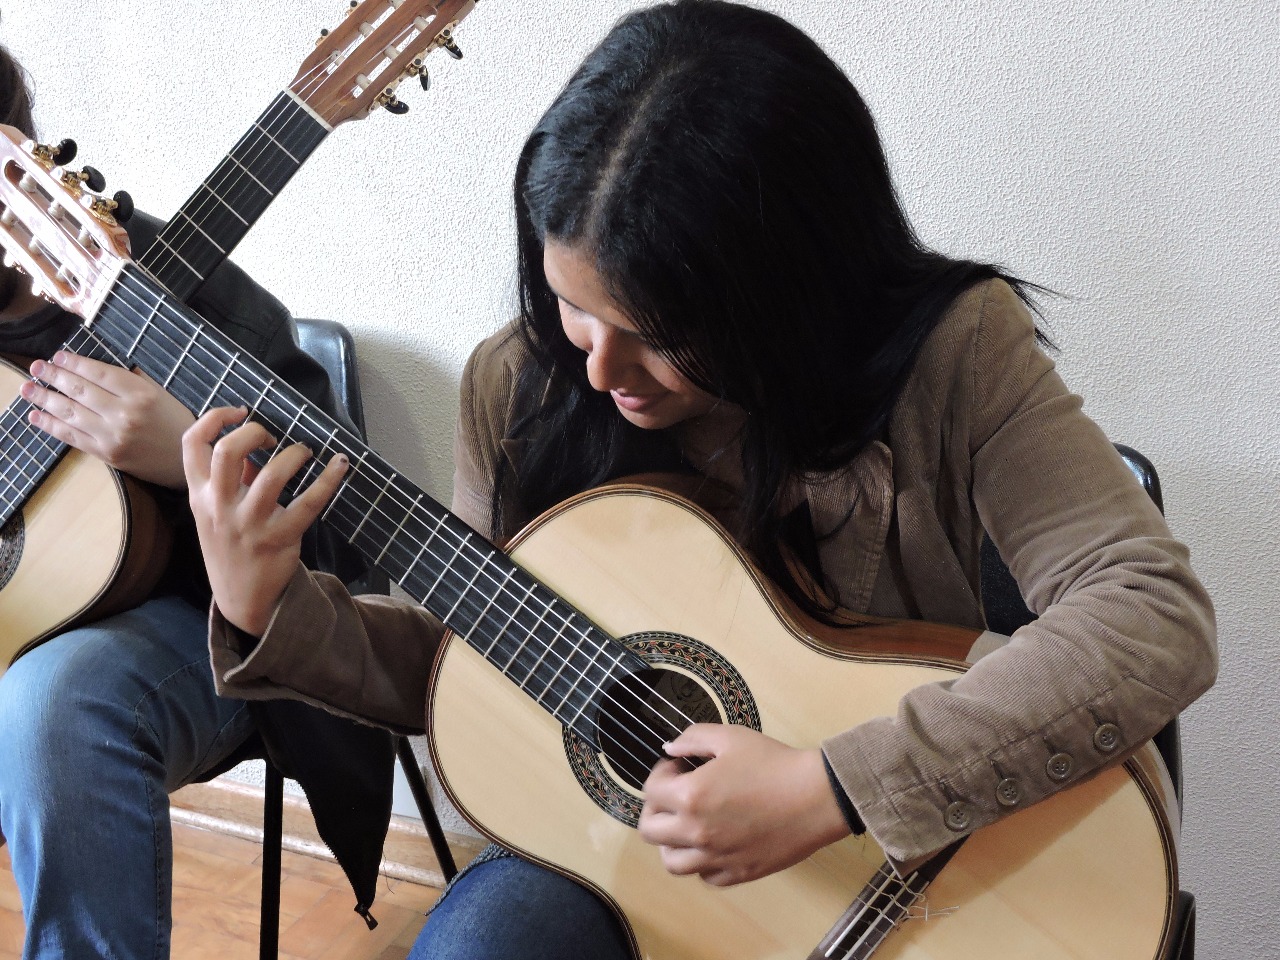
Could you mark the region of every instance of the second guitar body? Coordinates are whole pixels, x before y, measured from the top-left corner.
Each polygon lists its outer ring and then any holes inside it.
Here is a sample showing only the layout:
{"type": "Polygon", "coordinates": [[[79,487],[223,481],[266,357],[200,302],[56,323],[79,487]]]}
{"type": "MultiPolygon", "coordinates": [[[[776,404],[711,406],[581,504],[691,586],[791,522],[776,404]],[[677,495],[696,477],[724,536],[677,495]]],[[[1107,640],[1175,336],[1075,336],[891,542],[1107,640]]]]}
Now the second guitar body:
{"type": "MultiPolygon", "coordinates": [[[[599,759],[470,645],[452,638],[437,659],[429,709],[432,754],[451,799],[479,830],[525,856],[582,881],[603,895],[626,922],[639,957],[655,960],[801,960],[807,958],[885,861],[870,837],[848,838],[771,877],[725,889],[669,875],[633,826],[640,795],[623,757],[599,759]]],[[[902,694],[919,685],[955,676],[960,667],[917,655],[856,655],[822,648],[792,619],[723,532],[684,500],[647,487],[623,487],[587,493],[548,513],[518,540],[512,558],[610,633],[671,673],[662,689],[693,718],[747,723],[792,746],[815,747],[824,737],[876,716],[893,715],[902,694]]],[[[997,955],[1042,960],[1153,960],[1164,955],[1177,879],[1168,807],[1173,795],[1159,761],[1141,756],[970,836],[909,915],[878,944],[812,956],[956,960],[997,955]]],[[[932,627],[898,623],[889,630],[932,627]]]]}
{"type": "MultiPolygon", "coordinates": [[[[154,501],[143,486],[96,459],[73,449],[69,451],[19,513],[0,529],[0,675],[16,657],[44,639],[79,622],[132,606],[144,598],[163,570],[171,538],[154,501]]],[[[0,359],[0,404],[7,406],[28,378],[23,371],[0,359]]]]}

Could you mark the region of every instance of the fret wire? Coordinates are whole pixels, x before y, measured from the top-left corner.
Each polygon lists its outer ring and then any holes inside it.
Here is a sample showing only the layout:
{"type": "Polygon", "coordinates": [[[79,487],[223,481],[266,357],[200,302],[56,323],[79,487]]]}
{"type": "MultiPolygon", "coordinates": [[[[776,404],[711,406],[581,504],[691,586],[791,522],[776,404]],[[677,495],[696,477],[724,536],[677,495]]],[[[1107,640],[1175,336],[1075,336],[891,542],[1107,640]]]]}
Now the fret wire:
{"type": "MultiPolygon", "coordinates": [[[[442,512],[437,520],[436,525],[432,532],[424,537],[418,552],[414,559],[409,565],[405,575],[407,577],[418,565],[424,552],[426,551],[430,542],[438,533],[440,529],[445,523],[446,515],[442,512]]],[[[398,583],[403,587],[405,582],[402,578],[398,583]]]]}
{"type": "MultiPolygon", "coordinates": [[[[446,615],[441,618],[444,622],[449,623],[452,619],[458,607],[463,601],[466,595],[474,586],[475,582],[484,570],[484,560],[475,564],[474,571],[470,580],[460,591],[457,599],[446,615]]],[[[475,622],[473,619],[473,628],[475,622]]]]}
{"type": "Polygon", "coordinates": [[[522,608],[526,609],[526,602],[533,593],[536,587],[535,582],[530,582],[526,588],[525,595],[517,600],[516,605],[510,612],[507,620],[499,630],[490,643],[488,648],[481,654],[491,662],[494,648],[502,638],[515,620],[522,608]]]}
{"type": "MultiPolygon", "coordinates": [[[[388,550],[397,539],[408,521],[416,512],[421,501],[423,494],[419,493],[411,505],[408,511],[405,511],[400,521],[374,560],[375,566],[381,564],[388,550]]],[[[510,579],[510,571],[507,578],[510,579]]]]}
{"type": "MultiPolygon", "coordinates": [[[[514,649],[505,666],[498,668],[505,674],[511,673],[520,655],[524,650],[529,639],[537,636],[537,629],[544,621],[546,616],[551,610],[550,605],[544,605],[543,611],[536,616],[533,624],[524,630],[524,638],[517,641],[514,649]]],[[[523,680],[518,680],[517,685],[524,689],[523,680]]],[[[532,609],[525,604],[524,608],[532,613],[532,609]]],[[[560,670],[567,664],[567,658],[561,665],[560,670]]],[[[536,584],[531,590],[529,596],[536,590],[536,584]]]]}
{"type": "MultiPolygon", "coordinates": [[[[423,597],[423,601],[430,599],[431,595],[440,584],[441,580],[450,572],[450,567],[448,563],[445,563],[436,579],[423,597]]],[[[470,533],[467,533],[457,547],[453,547],[455,560],[460,554],[462,549],[470,539],[470,533]]]]}
{"type": "Polygon", "coordinates": [[[228,158],[263,190],[270,198],[274,199],[275,193],[258,179],[248,168],[231,154],[228,154],[228,158]]]}
{"type": "Polygon", "coordinates": [[[260,130],[265,135],[293,160],[296,164],[302,163],[286,149],[283,144],[268,132],[255,122],[253,126],[260,130]]]}
{"type": "Polygon", "coordinates": [[[139,329],[138,333],[125,356],[132,356],[136,350],[139,343],[153,322],[157,314],[160,307],[161,301],[157,301],[150,312],[148,316],[139,329]]]}
{"type": "Polygon", "coordinates": [[[177,361],[172,367],[170,373],[166,378],[163,385],[166,390],[168,390],[173,379],[199,337],[200,327],[195,327],[192,332],[177,361]]]}
{"type": "Polygon", "coordinates": [[[508,566],[505,577],[498,583],[496,588],[491,593],[489,600],[476,619],[471,632],[478,630],[488,616],[488,612],[503,593],[514,576],[517,568],[513,565],[508,566]]]}
{"type": "Polygon", "coordinates": [[[224,383],[226,377],[230,372],[235,361],[239,358],[240,354],[237,352],[231,359],[219,377],[212,390],[197,416],[201,416],[207,412],[218,392],[224,383]]]}
{"type": "MultiPolygon", "coordinates": [[[[559,668],[553,672],[551,679],[543,687],[541,693],[535,694],[522,682],[518,685],[539,703],[543,703],[543,696],[552,688],[559,673],[559,668]]],[[[536,678],[539,669],[546,657],[553,649],[551,643],[543,643],[542,652],[535,661],[529,672],[530,678],[536,678]]],[[[568,663],[567,658],[562,658],[564,661],[560,669],[568,663]]]]}
{"type": "MultiPolygon", "coordinates": [[[[588,665],[579,679],[586,679],[590,666],[599,666],[596,662],[596,657],[605,650],[605,646],[597,644],[588,661],[588,665]]],[[[574,722],[581,717],[581,713],[592,699],[588,696],[584,698],[573,719],[568,722],[568,726],[573,726],[574,722]]],[[[578,681],[574,681],[569,693],[562,701],[562,707],[576,688],[578,681]]],[[[606,667],[604,671],[606,679],[611,675],[606,667]]],[[[601,685],[597,685],[596,692],[600,692],[601,685]]],[[[575,650],[581,649],[575,645],[575,650]]],[[[581,638],[586,639],[585,635],[581,638]]]]}
{"type": "Polygon", "coordinates": [[[274,377],[267,380],[263,385],[257,396],[253,402],[248,408],[250,416],[259,416],[259,408],[270,392],[276,381],[274,377]]]}
{"type": "Polygon", "coordinates": [[[360,523],[350,537],[349,540],[353,540],[358,536],[371,515],[378,507],[386,493],[387,490],[399,476],[393,472],[369,506],[369,510],[365,514],[360,523]]]}
{"type": "Polygon", "coordinates": [[[176,215],[176,218],[180,218],[185,221],[198,232],[213,246],[224,256],[228,253],[200,224],[195,218],[180,210],[176,215]]]}
{"type": "MultiPolygon", "coordinates": [[[[551,677],[543,687],[541,694],[534,698],[540,703],[544,702],[542,698],[550,691],[554,689],[556,682],[565,668],[570,665],[573,654],[573,650],[560,654],[561,664],[554,669],[551,677]]],[[[544,609],[536,621],[534,630],[528,632],[533,633],[537,625],[544,621],[547,615],[555,609],[552,603],[547,602],[545,598],[541,598],[544,604],[544,609]]],[[[561,616],[561,625],[557,628],[553,628],[555,637],[563,637],[565,628],[572,625],[571,619],[561,616]]],[[[551,643],[543,642],[543,653],[535,664],[534,670],[551,648],[551,643]]],[[[557,710],[551,710],[553,715],[557,715],[557,710]]],[[[563,706],[563,698],[560,706],[563,706]]]]}
{"type": "MultiPolygon", "coordinates": [[[[329,459],[327,455],[332,441],[336,436],[339,428],[335,426],[327,437],[307,462],[300,476],[296,480],[296,489],[300,490],[314,482],[313,472],[322,472],[329,459]]],[[[347,481],[352,477],[353,471],[348,471],[322,515],[321,520],[327,515],[334,502],[347,485],[347,481]]]]}
{"type": "Polygon", "coordinates": [[[229,211],[238,220],[247,228],[252,225],[248,221],[241,217],[237,211],[218,193],[212,189],[207,182],[201,184],[197,191],[203,190],[209,193],[215,200],[229,211]]]}
{"type": "Polygon", "coordinates": [[[174,248],[161,237],[157,236],[155,243],[163,245],[170,253],[175,260],[187,268],[200,282],[206,278],[193,266],[174,248]]]}

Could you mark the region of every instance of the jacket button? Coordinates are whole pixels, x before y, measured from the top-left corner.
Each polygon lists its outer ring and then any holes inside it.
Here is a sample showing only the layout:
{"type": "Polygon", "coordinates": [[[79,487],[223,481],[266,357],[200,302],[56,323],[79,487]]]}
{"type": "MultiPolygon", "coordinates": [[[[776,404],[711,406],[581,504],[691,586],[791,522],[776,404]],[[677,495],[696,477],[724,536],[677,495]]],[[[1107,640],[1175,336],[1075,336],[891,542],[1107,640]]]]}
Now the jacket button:
{"type": "Polygon", "coordinates": [[[1109,753],[1115,750],[1119,744],[1121,735],[1119,727],[1112,723],[1104,723],[1099,725],[1094,734],[1093,741],[1096,748],[1103,753],[1109,753]]]}
{"type": "Polygon", "coordinates": [[[1013,807],[1021,801],[1021,791],[1019,783],[1016,779],[1009,777],[1001,780],[996,788],[996,800],[1002,807],[1013,807]]]}
{"type": "Polygon", "coordinates": [[[1050,757],[1046,765],[1046,772],[1049,778],[1056,782],[1062,782],[1069,778],[1074,766],[1074,759],[1067,753],[1059,752],[1050,757]]]}
{"type": "Polygon", "coordinates": [[[944,817],[946,825],[951,831],[962,832],[969,828],[972,821],[970,805],[962,801],[955,801],[946,806],[944,817]]]}

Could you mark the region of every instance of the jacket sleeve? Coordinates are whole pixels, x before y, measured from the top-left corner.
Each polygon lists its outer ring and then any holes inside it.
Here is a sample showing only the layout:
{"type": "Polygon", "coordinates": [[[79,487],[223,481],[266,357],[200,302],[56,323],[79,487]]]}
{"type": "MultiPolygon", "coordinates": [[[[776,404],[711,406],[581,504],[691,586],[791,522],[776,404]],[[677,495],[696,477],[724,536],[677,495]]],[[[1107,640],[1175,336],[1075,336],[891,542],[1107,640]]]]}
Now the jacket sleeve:
{"type": "MultiPolygon", "coordinates": [[[[408,733],[422,733],[431,668],[445,630],[436,618],[410,600],[374,595],[353,597],[339,579],[298,566],[261,640],[255,640],[228,623],[214,604],[210,622],[210,646],[216,686],[222,695],[246,699],[295,698],[340,714],[408,733]]],[[[507,406],[505,365],[492,362],[487,345],[480,346],[465,368],[461,390],[462,400],[455,438],[458,452],[452,511],[480,533],[486,533],[490,524],[490,496],[507,406]]]]}
{"type": "Polygon", "coordinates": [[[1126,758],[1209,687],[1216,674],[1215,624],[1210,600],[1189,566],[1189,550],[1172,538],[1164,520],[1100,429],[1083,413],[1081,400],[1066,389],[1048,357],[1037,346],[1032,318],[1002,283],[987,296],[970,340],[971,350],[952,386],[952,402],[968,410],[969,481],[976,511],[1037,618],[955,680],[920,687],[903,697],[897,715],[870,721],[823,743],[829,761],[876,841],[897,861],[912,861],[1126,758]]]}

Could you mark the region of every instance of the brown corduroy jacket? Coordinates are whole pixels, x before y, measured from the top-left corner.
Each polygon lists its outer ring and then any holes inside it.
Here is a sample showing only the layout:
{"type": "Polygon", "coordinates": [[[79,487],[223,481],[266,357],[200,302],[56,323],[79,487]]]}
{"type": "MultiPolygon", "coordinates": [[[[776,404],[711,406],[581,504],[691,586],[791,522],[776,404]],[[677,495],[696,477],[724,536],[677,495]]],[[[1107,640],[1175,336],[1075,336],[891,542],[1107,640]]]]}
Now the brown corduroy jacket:
{"type": "MultiPolygon", "coordinates": [[[[884,435],[840,472],[795,481],[790,498],[807,500],[824,578],[842,606],[855,612],[984,628],[979,582],[979,545],[987,530],[1038,618],[1001,645],[984,643],[972,668],[956,679],[915,689],[902,699],[897,714],[832,732],[822,745],[829,763],[875,840],[897,861],[911,861],[1128,756],[1209,687],[1216,674],[1215,627],[1211,602],[1189,566],[1187,547],[1172,538],[1160,513],[1038,346],[1030,314],[1006,283],[991,280],[961,294],[925,342],[884,435]],[[997,784],[1015,778],[1020,799],[1011,807],[997,801],[997,784]],[[1046,762],[1059,753],[1071,758],[1066,779],[1051,778],[1046,762]],[[1106,737],[1094,736],[1104,723],[1119,731],[1106,737]]],[[[436,620],[414,605],[380,597],[350,598],[334,579],[298,569],[261,643],[244,657],[241,637],[213,610],[210,645],[220,693],[243,698],[293,697],[405,731],[422,730],[430,665],[442,632],[436,620]]],[[[493,476],[502,457],[519,473],[520,443],[506,438],[515,417],[514,373],[525,358],[518,341],[504,331],[478,346],[463,375],[452,510],[475,529],[489,533],[493,476]]],[[[735,457],[703,454],[731,442],[694,424],[687,427],[687,458],[732,485],[735,457]]],[[[512,504],[503,507],[509,534],[528,519],[512,504]]]]}

